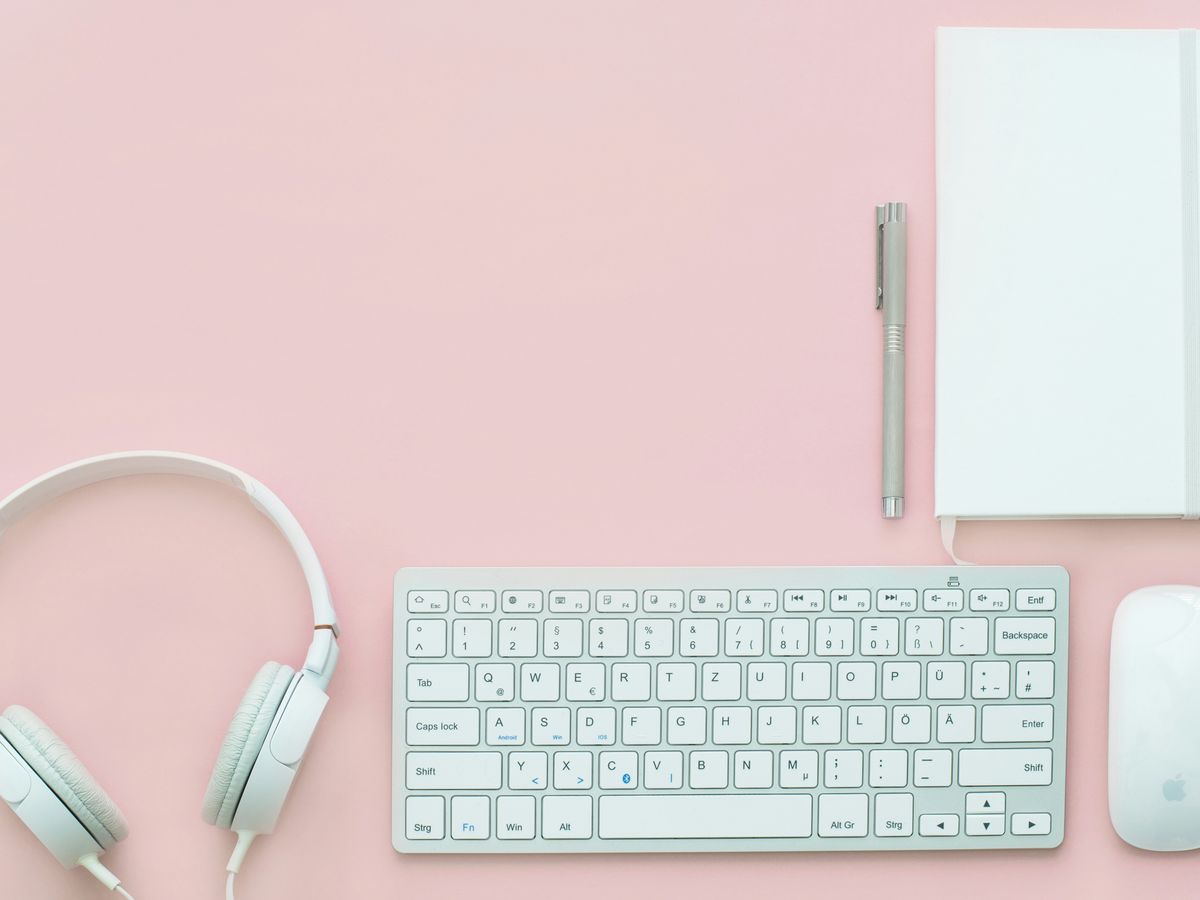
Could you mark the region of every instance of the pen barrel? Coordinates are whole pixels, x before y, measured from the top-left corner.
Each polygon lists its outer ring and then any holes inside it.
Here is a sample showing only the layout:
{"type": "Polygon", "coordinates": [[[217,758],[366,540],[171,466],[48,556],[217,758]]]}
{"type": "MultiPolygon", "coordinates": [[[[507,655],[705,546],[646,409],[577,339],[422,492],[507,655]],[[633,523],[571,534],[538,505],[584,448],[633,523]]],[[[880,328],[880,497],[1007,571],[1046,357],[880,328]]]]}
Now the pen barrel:
{"type": "Polygon", "coordinates": [[[905,444],[905,413],[904,409],[905,377],[904,327],[900,325],[885,326],[885,347],[883,361],[883,416],[882,493],[887,507],[889,498],[904,498],[905,444]]]}

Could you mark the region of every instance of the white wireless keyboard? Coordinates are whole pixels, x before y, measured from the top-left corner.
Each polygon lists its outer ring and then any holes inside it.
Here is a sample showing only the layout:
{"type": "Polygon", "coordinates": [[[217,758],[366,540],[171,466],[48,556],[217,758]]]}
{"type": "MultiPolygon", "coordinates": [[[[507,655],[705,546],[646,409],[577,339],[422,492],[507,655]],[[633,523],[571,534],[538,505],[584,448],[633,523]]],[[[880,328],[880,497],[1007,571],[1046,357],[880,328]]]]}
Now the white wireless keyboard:
{"type": "Polygon", "coordinates": [[[1063,841],[1069,577],[1062,567],[982,567],[402,569],[394,579],[393,845],[402,853],[455,853],[974,849],[1051,848],[1063,841]]]}

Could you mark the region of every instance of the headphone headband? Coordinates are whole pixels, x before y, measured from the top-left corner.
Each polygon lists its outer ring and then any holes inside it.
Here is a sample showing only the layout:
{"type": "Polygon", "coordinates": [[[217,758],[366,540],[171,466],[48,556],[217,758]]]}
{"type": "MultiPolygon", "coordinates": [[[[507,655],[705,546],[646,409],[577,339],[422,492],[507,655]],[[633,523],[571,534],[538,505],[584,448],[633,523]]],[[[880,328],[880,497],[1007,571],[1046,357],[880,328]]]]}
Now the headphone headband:
{"type": "Polygon", "coordinates": [[[214,460],[192,455],[165,451],[133,451],[97,456],[71,463],[36,478],[0,501],[0,534],[27,513],[73,490],[108,479],[137,475],[169,474],[198,477],[232,486],[246,494],[254,506],[270,520],[286,539],[300,564],[311,594],[315,633],[304,668],[327,684],[337,658],[336,638],[340,633],[327,582],[314,548],[295,517],[282,501],[263,484],[242,471],[214,460]]]}

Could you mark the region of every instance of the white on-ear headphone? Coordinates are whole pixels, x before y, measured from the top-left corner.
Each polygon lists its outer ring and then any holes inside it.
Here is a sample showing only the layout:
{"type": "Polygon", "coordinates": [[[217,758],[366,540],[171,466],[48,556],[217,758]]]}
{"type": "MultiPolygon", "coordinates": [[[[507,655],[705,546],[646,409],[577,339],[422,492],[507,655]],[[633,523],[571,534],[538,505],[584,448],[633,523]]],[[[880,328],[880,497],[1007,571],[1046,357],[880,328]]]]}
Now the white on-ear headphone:
{"type": "MultiPolygon", "coordinates": [[[[203,816],[209,823],[238,833],[238,842],[228,865],[228,897],[232,897],[232,882],[254,837],[273,832],[294,778],[328,700],[326,690],[337,662],[339,630],[325,576],[310,541],[283,502],[261,483],[241,471],[212,460],[178,453],[143,451],[93,457],[56,469],[29,483],[0,502],[0,534],[25,513],[79,487],[117,477],[148,474],[189,475],[228,484],[243,492],[287,539],[302,568],[310,591],[314,618],[314,636],[300,672],[271,661],[261,669],[245,695],[223,743],[204,799],[203,816]]],[[[12,705],[0,717],[0,796],[65,867],[83,866],[110,889],[129,897],[117,878],[99,862],[99,856],[125,837],[128,830],[121,812],[64,743],[32,711],[12,705]]]]}

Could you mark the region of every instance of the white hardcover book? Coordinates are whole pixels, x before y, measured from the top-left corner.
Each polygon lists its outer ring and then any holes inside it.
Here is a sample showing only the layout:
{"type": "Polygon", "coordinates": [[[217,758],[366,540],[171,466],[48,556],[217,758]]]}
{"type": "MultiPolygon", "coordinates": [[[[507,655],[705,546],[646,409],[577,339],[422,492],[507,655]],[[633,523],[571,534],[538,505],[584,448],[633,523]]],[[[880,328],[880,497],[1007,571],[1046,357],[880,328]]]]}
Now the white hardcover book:
{"type": "Polygon", "coordinates": [[[1200,192],[1198,185],[1196,34],[1192,31],[945,28],[937,35],[937,308],[936,515],[951,518],[1192,517],[1200,514],[1200,192]]]}

